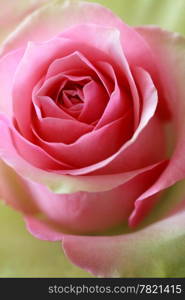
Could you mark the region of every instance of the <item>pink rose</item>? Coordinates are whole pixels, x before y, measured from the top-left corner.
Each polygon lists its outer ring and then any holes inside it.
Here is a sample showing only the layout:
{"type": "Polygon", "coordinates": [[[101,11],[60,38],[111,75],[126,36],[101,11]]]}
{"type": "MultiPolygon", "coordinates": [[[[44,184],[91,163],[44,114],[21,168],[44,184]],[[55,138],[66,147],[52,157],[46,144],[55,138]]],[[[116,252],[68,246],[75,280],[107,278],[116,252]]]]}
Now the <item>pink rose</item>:
{"type": "Polygon", "coordinates": [[[61,240],[65,251],[71,261],[97,275],[106,276],[131,276],[128,271],[123,273],[124,264],[130,250],[134,254],[136,250],[131,246],[133,240],[139,243],[136,248],[138,252],[141,241],[145,244],[151,240],[161,242],[168,238],[167,232],[171,226],[173,234],[184,233],[185,218],[184,205],[171,209],[170,204],[159,222],[139,230],[134,231],[155,206],[160,206],[164,196],[163,191],[185,177],[185,124],[184,120],[185,100],[184,78],[185,72],[185,40],[180,36],[162,30],[156,27],[131,28],[105,8],[97,4],[78,2],[51,1],[27,17],[1,44],[0,75],[0,169],[0,193],[6,202],[23,213],[29,231],[38,238],[53,241],[61,240]]]}

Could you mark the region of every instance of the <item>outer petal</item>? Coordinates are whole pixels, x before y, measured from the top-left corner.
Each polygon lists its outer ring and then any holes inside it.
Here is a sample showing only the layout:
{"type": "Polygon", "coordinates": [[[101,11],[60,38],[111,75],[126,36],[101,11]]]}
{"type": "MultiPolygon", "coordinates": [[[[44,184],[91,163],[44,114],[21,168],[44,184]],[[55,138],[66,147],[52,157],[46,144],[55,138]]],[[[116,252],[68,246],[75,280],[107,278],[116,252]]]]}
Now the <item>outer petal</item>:
{"type": "Polygon", "coordinates": [[[184,254],[185,244],[185,233],[184,229],[185,223],[185,212],[183,211],[179,213],[139,231],[119,236],[103,236],[93,237],[88,236],[82,237],[78,236],[63,236],[63,246],[66,253],[72,262],[98,276],[111,277],[176,277],[174,266],[181,271],[180,275],[184,277],[185,273],[181,266],[185,264],[184,254]]]}
{"type": "Polygon", "coordinates": [[[13,30],[19,22],[23,20],[26,16],[38,8],[44,3],[48,0],[13,0],[15,1],[9,0],[1,0],[0,5],[0,43],[7,35],[8,34],[13,30]]]}
{"type": "MultiPolygon", "coordinates": [[[[41,213],[44,214],[46,220],[50,222],[51,226],[58,225],[59,229],[63,231],[64,229],[71,233],[77,233],[81,234],[88,233],[98,233],[127,223],[128,217],[133,209],[135,199],[154,182],[161,172],[161,165],[160,167],[156,168],[137,176],[133,179],[119,187],[106,192],[92,193],[82,192],[70,194],[69,195],[52,193],[44,186],[29,182],[28,185],[32,193],[33,201],[39,208],[41,213]]],[[[41,236],[43,231],[39,229],[41,236]]],[[[33,216],[36,218],[39,216],[33,216]]]]}
{"type": "MultiPolygon", "coordinates": [[[[154,27],[147,28],[138,28],[138,32],[143,35],[151,47],[157,58],[159,71],[160,71],[161,84],[169,102],[167,103],[171,111],[174,123],[176,135],[176,145],[168,166],[154,185],[137,200],[136,205],[137,207],[141,206],[144,199],[172,185],[176,182],[185,178],[185,133],[185,124],[184,120],[185,110],[185,90],[184,86],[185,70],[185,39],[177,34],[173,34],[154,27]]],[[[130,219],[131,224],[135,222],[135,217],[133,214],[130,219]]]]}
{"type": "Polygon", "coordinates": [[[38,211],[36,205],[33,201],[31,195],[27,182],[21,177],[11,168],[7,166],[4,162],[0,160],[0,196],[5,202],[9,204],[16,209],[25,213],[34,213],[38,211]]]}
{"type": "Polygon", "coordinates": [[[145,222],[145,228],[134,231],[130,231],[123,226],[122,230],[124,234],[116,236],[78,236],[65,234],[56,228],[45,222],[37,220],[31,217],[26,217],[27,228],[34,236],[40,239],[54,241],[62,240],[64,249],[67,255],[72,262],[82,268],[98,276],[113,277],[176,277],[185,275],[184,268],[185,261],[184,260],[185,236],[184,230],[185,210],[184,212],[185,204],[184,197],[185,187],[184,182],[178,184],[169,191],[163,196],[161,205],[154,210],[151,217],[145,222]],[[146,225],[158,221],[147,227],[146,225]]]}
{"type": "MultiPolygon", "coordinates": [[[[83,237],[67,236],[63,238],[63,246],[67,255],[72,262],[96,275],[108,277],[174,277],[175,275],[174,265],[177,266],[185,263],[184,257],[185,239],[184,224],[185,226],[185,212],[182,212],[174,216],[164,220],[140,231],[134,233],[126,234],[122,236],[108,237],[83,237]]],[[[181,270],[181,275],[184,276],[185,274],[183,270],[181,270]]]]}
{"type": "Polygon", "coordinates": [[[4,44],[4,51],[9,51],[10,49],[25,45],[29,40],[34,41],[42,41],[47,40],[56,35],[59,34],[66,29],[72,26],[80,24],[92,24],[103,25],[116,28],[120,30],[122,34],[122,42],[126,47],[126,56],[134,65],[137,61],[139,66],[148,66],[151,70],[151,65],[152,55],[150,55],[147,45],[134,29],[123,23],[123,21],[116,16],[109,10],[102,6],[96,3],[91,3],[80,1],[72,1],[55,0],[28,17],[17,29],[14,33],[8,37],[4,44]]]}
{"type": "Polygon", "coordinates": [[[24,49],[19,49],[9,53],[0,59],[0,84],[1,82],[0,91],[0,108],[1,112],[5,112],[8,116],[12,117],[12,108],[13,110],[12,103],[12,93],[11,95],[13,80],[16,69],[19,64],[22,57],[24,53],[24,49]]]}

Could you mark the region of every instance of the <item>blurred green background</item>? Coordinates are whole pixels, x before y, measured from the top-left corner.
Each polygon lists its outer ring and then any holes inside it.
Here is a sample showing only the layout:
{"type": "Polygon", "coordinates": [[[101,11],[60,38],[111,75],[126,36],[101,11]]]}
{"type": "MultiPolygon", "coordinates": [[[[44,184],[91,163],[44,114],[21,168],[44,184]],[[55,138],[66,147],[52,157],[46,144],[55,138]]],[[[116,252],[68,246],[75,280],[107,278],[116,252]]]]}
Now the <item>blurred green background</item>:
{"type": "Polygon", "coordinates": [[[90,2],[96,2],[108,7],[123,19],[127,24],[135,26],[149,24],[154,24],[162,27],[166,29],[172,31],[176,31],[185,34],[185,18],[184,14],[185,8],[185,0],[106,0],[101,0],[95,1],[91,0],[90,2]]]}
{"type": "MultiPolygon", "coordinates": [[[[72,265],[63,254],[60,243],[52,243],[38,240],[33,237],[26,231],[24,223],[20,215],[2,203],[0,203],[0,235],[1,239],[0,246],[0,277],[91,277],[90,274],[72,265]]],[[[185,6],[185,0],[101,0],[88,2],[98,2],[110,8],[126,22],[131,25],[155,24],[172,31],[176,31],[185,34],[185,20],[184,16],[185,6]]]]}

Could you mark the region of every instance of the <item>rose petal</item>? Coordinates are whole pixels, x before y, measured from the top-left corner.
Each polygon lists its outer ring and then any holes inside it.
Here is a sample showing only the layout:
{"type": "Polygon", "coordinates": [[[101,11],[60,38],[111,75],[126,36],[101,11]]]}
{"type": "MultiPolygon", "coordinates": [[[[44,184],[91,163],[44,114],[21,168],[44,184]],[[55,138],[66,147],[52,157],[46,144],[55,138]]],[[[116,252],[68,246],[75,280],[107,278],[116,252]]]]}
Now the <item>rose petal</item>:
{"type": "MultiPolygon", "coordinates": [[[[61,163],[47,153],[41,148],[37,145],[33,144],[27,140],[12,126],[11,125],[9,121],[5,119],[1,114],[0,117],[0,123],[2,123],[2,136],[5,138],[7,135],[7,144],[9,143],[9,139],[11,139],[16,151],[25,159],[36,167],[45,169],[45,170],[66,168],[70,168],[70,166],[64,163],[64,164],[61,163]]],[[[3,138],[2,141],[3,143],[3,138]]]]}
{"type": "Polygon", "coordinates": [[[2,58],[0,60],[0,81],[1,85],[0,86],[0,110],[4,112],[11,117],[12,117],[12,85],[15,72],[19,64],[21,59],[24,52],[24,49],[19,49],[9,53],[2,58]]]}
{"type": "Polygon", "coordinates": [[[53,242],[61,240],[65,234],[66,233],[62,232],[59,228],[57,228],[46,221],[41,220],[43,221],[37,219],[32,216],[27,215],[25,218],[26,226],[29,232],[37,238],[39,239],[52,241],[53,242]]]}
{"type": "Polygon", "coordinates": [[[118,225],[127,223],[128,217],[133,209],[135,199],[154,182],[164,168],[165,167],[161,165],[135,177],[135,178],[115,189],[100,193],[91,193],[81,192],[67,195],[63,194],[57,194],[51,193],[46,187],[34,183],[28,182],[29,187],[32,192],[33,201],[40,208],[40,212],[44,214],[46,220],[51,221],[58,225],[58,227],[74,233],[94,233],[103,231],[118,225]]]}
{"type": "Polygon", "coordinates": [[[77,120],[57,119],[59,118],[57,118],[48,117],[43,119],[35,121],[35,127],[34,125],[35,130],[39,136],[43,139],[48,142],[60,142],[66,144],[70,144],[74,142],[83,135],[93,130],[93,126],[80,122],[77,120]]]}
{"type": "Polygon", "coordinates": [[[112,175],[96,176],[89,175],[83,176],[78,176],[62,175],[55,173],[45,171],[35,167],[22,158],[18,153],[13,143],[12,137],[10,131],[4,121],[0,121],[1,130],[0,133],[0,157],[9,165],[15,169],[18,173],[31,180],[45,185],[49,187],[53,192],[58,193],[72,193],[80,191],[97,192],[109,190],[114,188],[130,180],[136,176],[161,164],[166,164],[166,162],[161,162],[157,164],[141,169],[136,170],[129,172],[112,175]]]}
{"type": "Polygon", "coordinates": [[[32,217],[26,217],[27,227],[31,234],[40,239],[54,241],[62,240],[62,244],[66,254],[71,261],[78,266],[97,276],[110,277],[174,277],[174,266],[181,265],[185,245],[184,232],[181,228],[184,228],[185,216],[184,210],[181,211],[140,230],[116,236],[78,236],[62,233],[58,230],[47,223],[36,219],[32,217]],[[171,251],[168,251],[170,246],[171,251]]]}
{"type": "MultiPolygon", "coordinates": [[[[150,159],[154,159],[155,161],[159,159],[164,158],[164,137],[162,134],[162,127],[158,133],[160,126],[161,128],[159,121],[155,120],[154,118],[151,120],[155,113],[158,101],[157,92],[149,74],[142,69],[138,68],[134,73],[138,73],[138,84],[141,90],[143,105],[141,116],[140,123],[137,129],[134,133],[132,137],[115,153],[107,158],[93,165],[77,170],[71,170],[69,174],[83,174],[87,172],[95,171],[99,174],[107,174],[107,171],[114,172],[114,161],[115,165],[116,172],[118,172],[117,167],[120,173],[124,170],[124,164],[128,172],[127,164],[133,164],[133,169],[137,164],[141,166],[140,163],[150,163],[150,159]],[[147,145],[148,149],[148,157],[146,151],[140,151],[142,146],[144,150],[146,146],[146,140],[151,139],[151,138],[147,124],[151,128],[153,132],[156,132],[157,139],[155,140],[156,144],[155,145],[156,149],[154,152],[154,147],[151,143],[147,145]],[[145,161],[145,155],[148,160],[145,161]],[[150,126],[150,120],[152,123],[150,126]],[[136,147],[137,151],[134,151],[136,147]],[[110,165],[110,171],[109,168],[109,163],[110,165]],[[141,158],[143,159],[141,162],[141,158]]],[[[130,128],[130,119],[127,124],[127,128],[130,128]]],[[[127,116],[129,117],[129,113],[127,116]]]]}
{"type": "Polygon", "coordinates": [[[112,93],[112,89],[111,76],[107,74],[107,69],[106,71],[99,66],[101,62],[108,59],[107,55],[106,55],[97,49],[92,45],[90,46],[86,45],[82,45],[69,40],[69,44],[71,45],[71,51],[72,53],[61,58],[55,60],[51,63],[49,67],[46,75],[46,79],[61,74],[65,74],[66,78],[70,79],[70,78],[76,81],[83,76],[96,80],[101,82],[109,95],[112,93]],[[94,56],[96,56],[96,60],[94,60],[94,56]],[[78,48],[81,51],[77,51],[78,48]],[[92,55],[92,51],[93,53],[95,55],[92,55]],[[83,50],[83,53],[80,52],[83,50]]]}
{"type": "MultiPolygon", "coordinates": [[[[145,199],[172,185],[185,177],[185,158],[184,154],[185,148],[184,129],[184,120],[185,104],[184,100],[185,96],[184,82],[183,80],[185,76],[185,58],[184,54],[185,44],[185,39],[177,34],[170,33],[155,27],[150,28],[138,28],[138,32],[140,32],[150,45],[157,57],[160,72],[161,82],[168,100],[168,105],[172,114],[176,133],[177,133],[175,149],[171,158],[168,166],[163,173],[152,187],[137,200],[137,205],[139,208],[138,202],[141,202],[145,199]]],[[[132,222],[132,218],[131,216],[130,222],[132,222]]]]}
{"type": "Polygon", "coordinates": [[[44,96],[40,96],[39,98],[38,96],[37,102],[39,103],[40,109],[41,109],[43,118],[50,117],[64,119],[72,120],[74,118],[72,117],[61,109],[50,97],[44,96]]]}
{"type": "MultiPolygon", "coordinates": [[[[78,168],[93,164],[97,162],[105,159],[115,153],[128,138],[131,133],[128,131],[130,120],[130,115],[128,114],[121,118],[106,125],[98,130],[95,130],[85,134],[78,139],[72,144],[67,145],[62,143],[49,143],[41,139],[40,138],[39,144],[42,148],[52,156],[58,160],[64,162],[64,164],[74,165],[78,168]],[[122,132],[122,134],[119,133],[122,132]]],[[[61,168],[61,174],[63,171],[61,168]]]]}
{"type": "Polygon", "coordinates": [[[157,93],[156,89],[152,81],[150,76],[147,72],[142,69],[138,68],[133,68],[133,72],[141,97],[141,101],[143,106],[141,114],[141,123],[148,119],[146,126],[142,128],[141,133],[139,128],[135,131],[133,138],[130,139],[114,157],[114,159],[102,168],[95,171],[95,174],[115,173],[125,171],[131,170],[145,166],[158,161],[164,158],[166,154],[166,148],[168,147],[163,125],[157,116],[153,116],[158,102],[157,93]],[[140,133],[135,140],[134,136],[140,133]],[[155,136],[155,139],[151,139],[151,136],[155,136]]]}
{"type": "Polygon", "coordinates": [[[8,34],[14,30],[17,25],[18,24],[29,14],[40,7],[43,4],[48,0],[14,0],[12,3],[12,0],[7,0],[9,1],[1,1],[0,6],[0,41],[2,41],[8,34]]]}
{"type": "MultiPolygon", "coordinates": [[[[157,99],[156,90],[152,83],[148,73],[141,69],[138,69],[138,73],[140,76],[140,82],[138,79],[138,84],[140,84],[142,88],[143,98],[143,109],[141,117],[141,121],[139,126],[133,136],[128,142],[124,144],[122,148],[114,154],[106,159],[102,160],[102,157],[98,156],[98,152],[94,153],[90,155],[89,151],[93,151],[93,146],[98,145],[97,138],[101,138],[101,148],[98,150],[101,150],[104,156],[108,152],[103,151],[102,145],[103,145],[102,136],[105,130],[105,137],[109,137],[109,141],[113,141],[110,138],[110,134],[107,134],[108,127],[111,131],[112,128],[112,133],[116,139],[115,132],[120,133],[114,129],[113,123],[116,127],[118,123],[117,121],[103,127],[99,130],[94,132],[89,135],[88,134],[82,137],[73,145],[66,146],[58,144],[54,144],[50,145],[45,142],[42,144],[45,150],[49,151],[49,153],[58,159],[64,159],[65,163],[74,165],[78,163],[78,166],[83,163],[84,159],[84,164],[88,164],[92,158],[91,164],[99,160],[101,162],[80,170],[71,170],[69,174],[82,174],[85,172],[92,170],[96,170],[97,167],[101,168],[105,165],[110,162],[121,154],[122,152],[124,156],[124,151],[137,140],[138,136],[153,115],[155,111],[157,103],[157,99]],[[78,151],[83,151],[84,154],[82,156],[71,154],[70,151],[77,154],[77,151],[74,151],[75,147],[78,147],[78,151]],[[86,142],[89,145],[90,140],[92,143],[92,145],[87,152],[86,146],[86,142]],[[84,151],[83,149],[84,145],[85,146],[84,151]],[[72,158],[75,161],[71,161],[72,158]],[[88,153],[88,158],[86,155],[88,153]],[[143,89],[143,85],[145,86],[143,89]],[[95,143],[94,139],[96,139],[95,143]],[[89,140],[88,142],[85,141],[89,140]]],[[[164,157],[164,151],[160,146],[164,143],[157,142],[162,140],[160,138],[156,141],[158,144],[161,157],[164,157]]],[[[158,151],[153,152],[154,148],[152,145],[150,154],[153,153],[156,160],[156,154],[154,154],[158,151]]],[[[139,151],[135,154],[135,151],[131,152],[130,153],[128,149],[128,154],[135,155],[139,155],[139,151]]],[[[116,147],[116,143],[112,144],[112,146],[116,147]]],[[[112,151],[110,146],[108,151],[112,151]]],[[[127,129],[125,129],[125,132],[128,133],[127,129]]],[[[126,123],[126,127],[129,128],[126,123]]],[[[128,124],[131,122],[129,120],[128,124]]],[[[144,142],[146,141],[144,138],[144,142]]],[[[114,150],[115,153],[115,147],[114,150]]]]}
{"type": "MultiPolygon", "coordinates": [[[[64,74],[69,76],[76,76],[72,79],[75,79],[75,81],[82,79],[82,80],[88,76],[90,77],[90,76],[94,74],[94,72],[93,72],[95,69],[88,59],[82,54],[79,51],[75,50],[79,48],[79,44],[74,42],[72,43],[69,39],[69,45],[71,45],[71,52],[73,52],[67,55],[63,55],[59,58],[54,60],[48,67],[48,69],[46,75],[46,80],[57,75],[61,75],[64,74]],[[75,70],[75,74],[73,73],[75,70]]],[[[84,48],[86,48],[85,45],[84,48]]]]}
{"type": "Polygon", "coordinates": [[[85,85],[83,89],[84,97],[85,100],[83,108],[78,118],[79,120],[84,122],[91,123],[99,119],[103,112],[106,106],[108,96],[103,87],[103,86],[93,80],[85,85]]]}
{"type": "Polygon", "coordinates": [[[34,213],[39,212],[37,208],[36,203],[34,203],[32,198],[31,195],[29,187],[26,181],[21,177],[11,168],[7,165],[1,160],[0,161],[0,196],[5,202],[9,204],[16,209],[25,213],[34,213]]]}
{"type": "Polygon", "coordinates": [[[45,70],[47,70],[48,66],[54,58],[60,57],[62,48],[65,48],[66,40],[58,39],[57,38],[47,42],[43,44],[37,44],[29,43],[18,67],[14,79],[12,92],[13,100],[14,114],[18,124],[20,131],[30,139],[32,137],[30,127],[31,121],[31,117],[32,91],[37,82],[40,80],[45,70]],[[42,54],[44,50],[45,55],[42,54]],[[23,104],[26,103],[26,106],[23,104]],[[24,95],[24,97],[21,96],[24,95]]]}
{"type": "Polygon", "coordinates": [[[112,277],[173,277],[174,271],[173,265],[177,265],[182,264],[183,253],[185,245],[184,224],[185,226],[185,212],[181,210],[181,212],[136,232],[126,234],[117,236],[75,236],[66,235],[62,238],[63,242],[62,244],[66,254],[73,263],[97,276],[112,277]]]}
{"type": "Polygon", "coordinates": [[[124,75],[123,79],[124,78],[130,88],[132,96],[132,99],[134,103],[133,109],[135,117],[135,126],[137,126],[139,121],[139,97],[128,63],[124,54],[124,51],[121,44],[120,36],[120,32],[115,28],[103,27],[92,25],[82,25],[68,30],[61,35],[72,40],[75,40],[82,43],[87,43],[86,38],[84,41],[84,35],[81,34],[85,31],[89,38],[90,44],[92,43],[93,47],[97,48],[101,50],[108,55],[115,65],[117,70],[116,70],[118,74],[124,75]]]}
{"type": "MultiPolygon", "coordinates": [[[[127,111],[132,109],[131,97],[127,92],[124,87],[122,82],[118,83],[118,79],[112,66],[109,64],[105,62],[100,62],[99,65],[106,71],[106,75],[109,76],[114,83],[114,89],[110,96],[110,98],[100,119],[99,119],[95,128],[97,129],[102,127],[107,124],[117,119],[122,117],[127,111]]],[[[131,123],[129,127],[132,127],[131,123]]],[[[124,84],[125,86],[127,83],[124,84]]]]}
{"type": "Polygon", "coordinates": [[[32,41],[41,42],[47,40],[69,28],[72,26],[82,24],[93,24],[107,26],[120,30],[121,34],[121,41],[125,49],[125,54],[128,60],[132,65],[136,65],[147,68],[147,70],[151,70],[152,66],[152,57],[151,52],[146,42],[142,38],[134,29],[123,23],[123,21],[116,16],[109,10],[102,6],[96,3],[92,3],[77,1],[66,1],[59,0],[59,1],[50,3],[30,16],[19,26],[15,32],[10,35],[4,43],[4,51],[8,51],[11,49],[26,45],[28,41],[32,41]],[[47,28],[47,31],[44,29],[47,28]]]}

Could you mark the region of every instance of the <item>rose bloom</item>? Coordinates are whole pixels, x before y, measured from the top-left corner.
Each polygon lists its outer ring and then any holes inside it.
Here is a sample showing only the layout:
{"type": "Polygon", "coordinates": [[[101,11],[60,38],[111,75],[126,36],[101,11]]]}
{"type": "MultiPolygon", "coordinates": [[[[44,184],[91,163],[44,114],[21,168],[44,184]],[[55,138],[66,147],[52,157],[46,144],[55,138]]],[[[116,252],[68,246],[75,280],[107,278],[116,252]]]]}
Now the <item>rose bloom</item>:
{"type": "MultiPolygon", "coordinates": [[[[151,253],[151,259],[156,248],[165,253],[169,246],[184,237],[185,215],[183,197],[178,201],[178,205],[170,205],[170,201],[161,215],[146,222],[156,207],[160,209],[167,197],[165,190],[185,177],[185,89],[184,85],[185,65],[185,38],[156,27],[131,28],[110,11],[98,4],[75,1],[64,2],[57,0],[30,6],[26,13],[28,16],[13,30],[17,22],[16,17],[12,26],[6,24],[5,17],[2,31],[11,26],[12,32],[1,41],[0,76],[0,194],[2,199],[23,214],[29,232],[39,239],[54,241],[61,241],[66,254],[73,263],[99,276],[139,276],[136,253],[143,251],[143,262],[147,253],[151,253]]],[[[158,255],[155,268],[163,263],[158,255]]],[[[181,250],[185,247],[184,239],[179,241],[181,250]]],[[[22,20],[24,15],[20,13],[18,18],[22,20]]]]}

